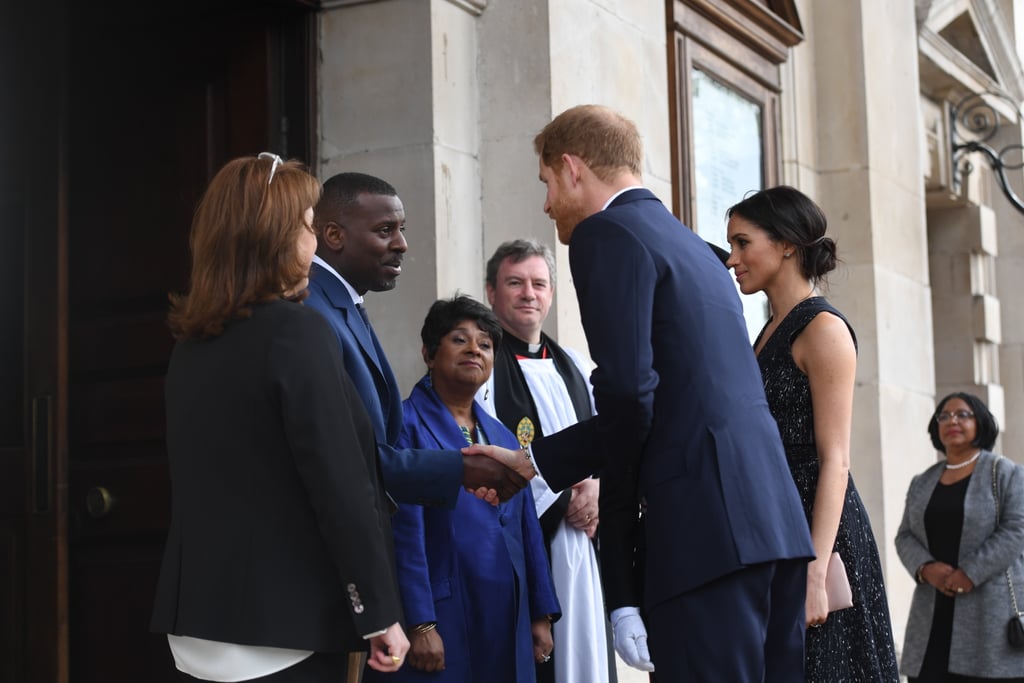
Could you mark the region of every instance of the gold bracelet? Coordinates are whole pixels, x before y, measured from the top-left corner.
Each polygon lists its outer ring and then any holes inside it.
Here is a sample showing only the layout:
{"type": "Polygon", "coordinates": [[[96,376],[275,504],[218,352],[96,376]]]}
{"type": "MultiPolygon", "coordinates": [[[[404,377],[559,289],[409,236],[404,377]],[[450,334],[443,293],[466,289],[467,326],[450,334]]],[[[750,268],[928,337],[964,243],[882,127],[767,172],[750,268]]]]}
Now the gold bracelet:
{"type": "Polygon", "coordinates": [[[418,635],[426,633],[436,629],[438,623],[434,622],[424,622],[413,627],[410,631],[410,635],[418,635]]]}

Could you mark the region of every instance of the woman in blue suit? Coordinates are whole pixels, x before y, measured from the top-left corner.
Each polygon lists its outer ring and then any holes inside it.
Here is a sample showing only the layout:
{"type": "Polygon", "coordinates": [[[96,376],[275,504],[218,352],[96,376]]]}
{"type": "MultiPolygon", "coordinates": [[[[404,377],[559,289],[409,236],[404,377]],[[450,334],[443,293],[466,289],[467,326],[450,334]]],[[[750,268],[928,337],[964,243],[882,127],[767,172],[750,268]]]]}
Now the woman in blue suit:
{"type": "MultiPolygon", "coordinates": [[[[393,517],[399,582],[410,639],[407,665],[396,675],[382,676],[367,670],[367,680],[526,683],[535,681],[534,662],[546,662],[552,647],[550,623],[560,614],[529,486],[506,502],[495,507],[463,490],[453,510],[405,505],[393,517]]],[[[490,309],[467,296],[434,302],[422,327],[423,356],[429,370],[404,403],[404,424],[399,446],[411,448],[452,449],[475,443],[488,443],[516,449],[517,439],[473,400],[477,390],[490,376],[495,348],[501,337],[500,326],[490,309]]]]}

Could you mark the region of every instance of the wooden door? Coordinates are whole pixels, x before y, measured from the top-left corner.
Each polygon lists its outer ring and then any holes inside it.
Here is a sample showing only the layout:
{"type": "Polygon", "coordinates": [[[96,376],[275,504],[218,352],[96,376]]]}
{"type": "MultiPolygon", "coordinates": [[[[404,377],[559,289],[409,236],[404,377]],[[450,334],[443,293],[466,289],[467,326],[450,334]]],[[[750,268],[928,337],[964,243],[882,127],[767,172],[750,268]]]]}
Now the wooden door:
{"type": "Polygon", "coordinates": [[[27,682],[66,680],[66,615],[65,528],[61,478],[61,454],[65,452],[64,431],[60,429],[65,407],[66,353],[61,322],[66,319],[64,228],[61,194],[63,95],[66,56],[66,19],[59,0],[54,3],[0,3],[0,83],[5,94],[0,103],[0,183],[0,347],[0,681],[27,682]]]}
{"type": "Polygon", "coordinates": [[[54,324],[24,330],[23,343],[55,350],[36,365],[55,361],[51,391],[26,392],[20,417],[31,444],[45,444],[47,454],[22,459],[22,510],[39,503],[33,485],[49,504],[47,522],[24,532],[27,557],[38,547],[41,576],[25,561],[25,597],[20,614],[26,646],[25,680],[118,683],[177,681],[165,638],[148,633],[149,614],[169,515],[169,486],[164,445],[163,375],[173,342],[165,324],[168,292],[186,288],[189,262],[188,235],[194,206],[212,175],[229,158],[267,150],[309,160],[312,14],[303,4],[288,1],[143,3],[124,0],[103,3],[57,2],[51,9],[66,20],[65,58],[58,65],[62,112],[54,128],[54,221],[46,226],[57,246],[28,269],[48,272],[39,288],[51,292],[45,318],[54,324]],[[53,593],[40,626],[32,626],[34,603],[53,593]],[[41,475],[36,464],[47,456],[52,467],[41,475]]]}

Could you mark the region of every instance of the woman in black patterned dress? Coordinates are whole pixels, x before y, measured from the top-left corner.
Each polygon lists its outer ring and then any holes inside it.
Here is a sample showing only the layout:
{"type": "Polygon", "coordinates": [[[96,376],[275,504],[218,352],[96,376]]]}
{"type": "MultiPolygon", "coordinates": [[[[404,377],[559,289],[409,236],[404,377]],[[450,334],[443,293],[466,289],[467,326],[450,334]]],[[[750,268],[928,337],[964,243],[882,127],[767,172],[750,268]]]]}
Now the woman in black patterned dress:
{"type": "Polygon", "coordinates": [[[791,471],[803,502],[817,556],[809,565],[806,599],[806,681],[829,683],[884,683],[898,681],[890,618],[877,548],[865,509],[848,471],[856,361],[856,336],[843,315],[815,292],[815,287],[836,264],[835,243],[825,235],[826,219],[819,206],[794,188],[781,186],[756,193],[729,209],[728,239],[732,249],[727,266],[733,269],[743,294],[765,291],[773,314],[754,343],[770,408],[779,426],[791,471]],[[825,586],[828,559],[837,550],[845,565],[853,593],[853,607],[830,612],[825,586]]]}

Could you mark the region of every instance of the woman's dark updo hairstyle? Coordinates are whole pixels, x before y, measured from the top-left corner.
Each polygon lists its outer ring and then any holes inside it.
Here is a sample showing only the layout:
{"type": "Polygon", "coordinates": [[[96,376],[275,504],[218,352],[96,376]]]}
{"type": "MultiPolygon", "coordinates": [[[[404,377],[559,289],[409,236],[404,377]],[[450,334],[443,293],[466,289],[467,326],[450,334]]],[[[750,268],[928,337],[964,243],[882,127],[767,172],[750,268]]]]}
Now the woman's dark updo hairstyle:
{"type": "Polygon", "coordinates": [[[497,351],[502,339],[502,329],[493,311],[482,303],[468,296],[458,293],[450,299],[441,299],[434,302],[430,308],[421,329],[421,339],[429,360],[433,359],[443,338],[453,330],[463,321],[472,321],[491,339],[494,351],[497,351]]]}
{"type": "Polygon", "coordinates": [[[938,422],[938,415],[944,408],[946,403],[952,399],[959,398],[967,404],[974,416],[976,428],[976,437],[972,442],[972,446],[991,451],[999,434],[999,429],[997,421],[983,401],[976,396],[965,392],[953,392],[942,398],[938,403],[928,424],[928,430],[933,446],[939,451],[945,454],[946,450],[939,437],[938,422]]]}
{"type": "Polygon", "coordinates": [[[728,209],[727,218],[736,215],[765,230],[773,241],[785,241],[794,245],[803,276],[817,284],[829,272],[835,269],[837,262],[835,241],[825,236],[827,220],[823,212],[812,200],[795,188],[788,186],[777,186],[754,193],[728,209]]]}

